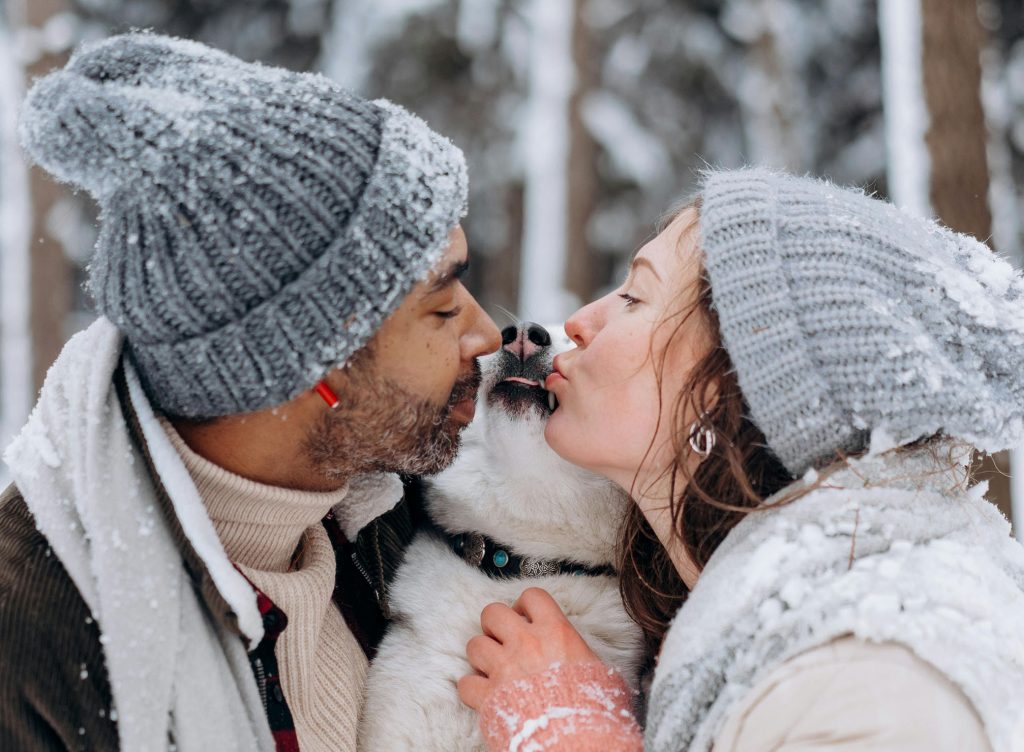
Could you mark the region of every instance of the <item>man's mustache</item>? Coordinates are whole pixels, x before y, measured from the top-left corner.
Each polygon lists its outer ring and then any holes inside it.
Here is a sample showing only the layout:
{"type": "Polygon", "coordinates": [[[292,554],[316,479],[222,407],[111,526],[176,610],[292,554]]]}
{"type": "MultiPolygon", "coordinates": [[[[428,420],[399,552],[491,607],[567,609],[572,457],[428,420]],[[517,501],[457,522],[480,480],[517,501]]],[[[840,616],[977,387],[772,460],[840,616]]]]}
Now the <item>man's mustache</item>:
{"type": "Polygon", "coordinates": [[[479,360],[474,359],[470,373],[459,378],[455,383],[448,404],[449,407],[468,399],[475,399],[478,390],[482,381],[482,372],[479,360]]]}

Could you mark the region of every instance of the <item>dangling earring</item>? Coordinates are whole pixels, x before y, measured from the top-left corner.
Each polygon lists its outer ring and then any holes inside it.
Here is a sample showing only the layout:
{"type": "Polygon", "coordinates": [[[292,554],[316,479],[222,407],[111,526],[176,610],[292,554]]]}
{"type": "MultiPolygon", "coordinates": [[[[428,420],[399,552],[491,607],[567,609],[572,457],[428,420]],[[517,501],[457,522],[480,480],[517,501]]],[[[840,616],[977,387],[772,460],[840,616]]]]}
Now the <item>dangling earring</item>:
{"type": "Polygon", "coordinates": [[[321,381],[316,384],[314,388],[331,410],[336,410],[340,405],[340,400],[338,397],[324,381],[321,381]]]}
{"type": "Polygon", "coordinates": [[[713,428],[705,425],[703,421],[708,417],[708,413],[702,413],[701,418],[693,422],[690,427],[689,443],[692,449],[699,455],[706,458],[711,452],[715,444],[715,433],[713,428]]]}

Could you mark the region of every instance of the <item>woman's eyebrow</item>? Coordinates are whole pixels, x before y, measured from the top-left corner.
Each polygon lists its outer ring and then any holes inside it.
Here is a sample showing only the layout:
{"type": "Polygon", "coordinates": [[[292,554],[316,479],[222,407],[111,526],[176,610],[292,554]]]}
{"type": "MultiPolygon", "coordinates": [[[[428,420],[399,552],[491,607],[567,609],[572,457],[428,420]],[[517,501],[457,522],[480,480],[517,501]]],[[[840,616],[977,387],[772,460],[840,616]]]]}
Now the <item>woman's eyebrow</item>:
{"type": "Polygon", "coordinates": [[[630,273],[631,275],[637,268],[642,266],[648,268],[658,281],[661,282],[662,280],[656,269],[654,267],[652,263],[645,257],[638,256],[633,259],[631,266],[630,273]]]}

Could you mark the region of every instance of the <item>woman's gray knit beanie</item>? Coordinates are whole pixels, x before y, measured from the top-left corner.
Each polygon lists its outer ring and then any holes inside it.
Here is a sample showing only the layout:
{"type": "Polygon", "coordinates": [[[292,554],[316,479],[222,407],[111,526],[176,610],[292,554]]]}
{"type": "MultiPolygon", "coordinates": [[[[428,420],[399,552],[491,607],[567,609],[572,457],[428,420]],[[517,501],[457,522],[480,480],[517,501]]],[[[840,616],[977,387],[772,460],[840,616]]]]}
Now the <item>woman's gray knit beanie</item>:
{"type": "Polygon", "coordinates": [[[251,64],[198,43],[148,34],[128,34],[78,49],[65,68],[38,81],[27,96],[20,123],[21,142],[34,160],[58,178],[90,192],[100,205],[100,232],[88,280],[98,308],[125,333],[127,349],[156,408],[169,415],[204,418],[258,410],[288,401],[359,350],[442,256],[451,230],[466,212],[467,172],[461,151],[402,108],[385,101],[365,102],[323,77],[251,64]]]}
{"type": "Polygon", "coordinates": [[[1024,278],[982,243],[859,192],[814,179],[794,177],[760,168],[733,171],[710,171],[703,176],[700,236],[721,334],[754,420],[781,461],[796,476],[836,458],[838,453],[883,449],[937,433],[964,440],[985,451],[998,451],[1024,442],[1024,278]]]}

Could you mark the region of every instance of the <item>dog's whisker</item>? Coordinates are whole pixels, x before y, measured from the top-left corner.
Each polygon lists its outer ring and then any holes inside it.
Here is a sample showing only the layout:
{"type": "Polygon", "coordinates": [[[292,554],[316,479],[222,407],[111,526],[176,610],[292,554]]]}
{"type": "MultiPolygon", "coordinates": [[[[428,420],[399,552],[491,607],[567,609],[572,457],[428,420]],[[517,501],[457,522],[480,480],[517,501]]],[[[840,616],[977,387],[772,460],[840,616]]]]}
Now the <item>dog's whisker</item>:
{"type": "Polygon", "coordinates": [[[494,307],[504,314],[518,327],[522,325],[522,320],[509,310],[501,305],[495,304],[494,307]]]}

